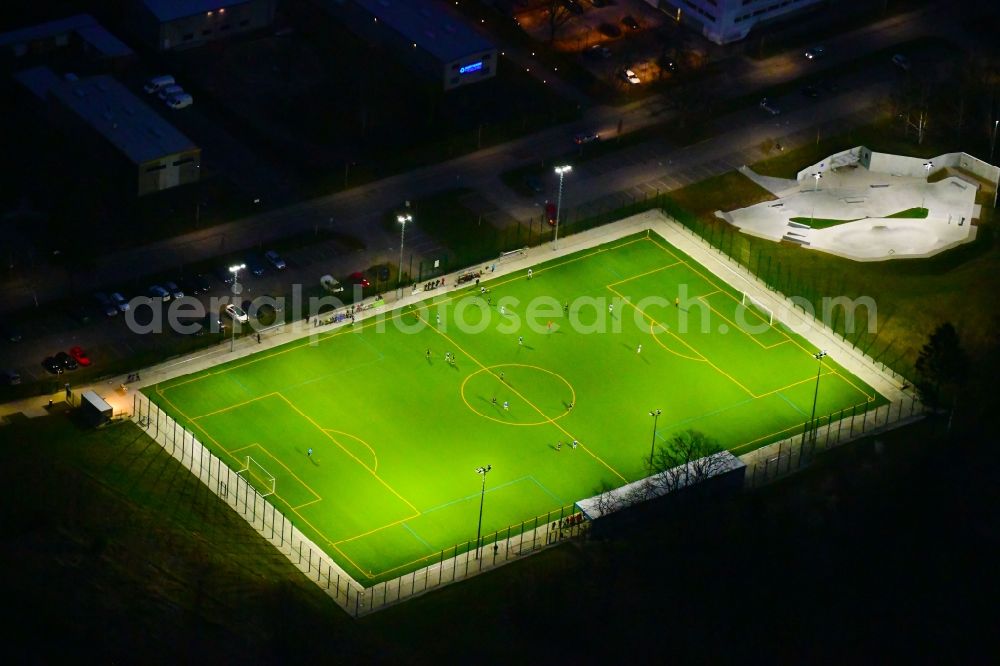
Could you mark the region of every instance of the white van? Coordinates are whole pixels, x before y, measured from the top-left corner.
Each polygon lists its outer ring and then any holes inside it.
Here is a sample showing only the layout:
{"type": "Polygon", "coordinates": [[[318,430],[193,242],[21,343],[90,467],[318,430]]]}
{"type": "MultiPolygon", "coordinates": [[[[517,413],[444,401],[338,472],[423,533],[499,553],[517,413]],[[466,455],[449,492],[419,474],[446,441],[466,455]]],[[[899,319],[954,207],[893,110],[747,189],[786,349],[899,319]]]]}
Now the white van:
{"type": "Polygon", "coordinates": [[[157,92],[164,87],[177,84],[174,77],[170,75],[161,75],[150,79],[144,86],[144,92],[151,94],[157,92]]]}
{"type": "Polygon", "coordinates": [[[189,106],[193,104],[193,97],[188,93],[183,93],[182,93],[168,97],[166,100],[166,105],[172,109],[178,110],[189,106]]]}
{"type": "Polygon", "coordinates": [[[160,99],[165,101],[170,97],[182,94],[184,91],[182,87],[175,84],[162,87],[157,93],[160,99]]]}

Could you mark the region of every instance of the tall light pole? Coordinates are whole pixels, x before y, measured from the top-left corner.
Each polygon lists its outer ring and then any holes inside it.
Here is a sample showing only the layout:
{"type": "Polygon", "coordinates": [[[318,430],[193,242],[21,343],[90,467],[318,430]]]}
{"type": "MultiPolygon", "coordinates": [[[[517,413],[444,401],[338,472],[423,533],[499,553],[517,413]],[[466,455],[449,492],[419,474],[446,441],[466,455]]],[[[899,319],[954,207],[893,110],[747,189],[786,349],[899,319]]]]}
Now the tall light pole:
{"type": "Polygon", "coordinates": [[[562,165],[555,167],[555,172],[559,177],[559,184],[557,200],[555,231],[553,243],[553,250],[557,249],[558,236],[561,211],[561,203],[563,191],[564,179],[565,174],[573,170],[570,165],[562,165]]]}
{"type": "MultiPolygon", "coordinates": [[[[929,172],[934,166],[932,161],[926,161],[923,165],[925,172],[925,182],[929,176],[929,172]]],[[[921,208],[925,208],[925,196],[926,192],[924,189],[922,192],[922,203],[921,208]]]]}
{"type": "MultiPolygon", "coordinates": [[[[229,267],[229,271],[234,274],[232,290],[234,294],[239,294],[240,288],[239,289],[238,276],[240,271],[246,267],[245,264],[237,264],[229,267]]],[[[232,324],[231,347],[231,352],[233,352],[235,347],[235,334],[237,321],[234,317],[232,324]]]]}
{"type": "MultiPolygon", "coordinates": [[[[822,172],[818,171],[810,175],[814,178],[814,193],[817,192],[819,182],[822,177],[822,172]]],[[[812,202],[811,217],[811,221],[810,226],[814,226],[815,214],[815,210],[816,202],[814,197],[812,202]]],[[[822,167],[822,163],[820,166],[822,167]]]]}
{"type": "Polygon", "coordinates": [[[813,354],[814,358],[819,361],[814,392],[814,400],[812,410],[812,415],[810,421],[810,428],[812,432],[812,439],[815,440],[815,417],[818,398],[818,393],[820,377],[823,364],[823,359],[829,354],[824,350],[813,354]]]}
{"type": "Polygon", "coordinates": [[[656,438],[656,434],[658,418],[662,413],[660,409],[650,410],[649,415],[653,417],[654,421],[650,454],[649,463],[650,469],[652,469],[656,438]]]}
{"type": "Polygon", "coordinates": [[[406,214],[404,215],[398,215],[397,220],[401,226],[401,234],[399,259],[397,281],[397,290],[399,290],[399,296],[402,296],[401,287],[403,252],[405,236],[405,226],[407,222],[411,222],[413,218],[411,214],[406,214]]]}
{"type": "Polygon", "coordinates": [[[476,550],[475,555],[476,559],[479,559],[481,531],[485,490],[486,477],[493,467],[490,464],[482,467],[477,467],[476,472],[482,476],[481,499],[479,511],[479,516],[477,528],[476,550]]]}

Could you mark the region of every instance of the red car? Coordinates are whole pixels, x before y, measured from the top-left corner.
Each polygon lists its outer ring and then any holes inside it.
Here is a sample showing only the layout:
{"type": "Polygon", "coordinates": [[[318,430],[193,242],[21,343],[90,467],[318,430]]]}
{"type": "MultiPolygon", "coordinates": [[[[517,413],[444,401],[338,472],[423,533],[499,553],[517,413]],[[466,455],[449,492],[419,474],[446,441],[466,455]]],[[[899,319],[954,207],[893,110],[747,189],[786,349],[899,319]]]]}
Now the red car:
{"type": "Polygon", "coordinates": [[[545,210],[547,219],[550,226],[555,226],[557,213],[556,206],[553,202],[545,202],[545,210]]]}
{"type": "Polygon", "coordinates": [[[84,367],[90,365],[91,361],[81,346],[74,346],[69,349],[69,355],[76,360],[79,365],[84,367]]]}
{"type": "Polygon", "coordinates": [[[370,286],[370,282],[369,281],[362,272],[355,272],[350,275],[350,280],[355,284],[359,285],[363,288],[366,288],[370,286]]]}

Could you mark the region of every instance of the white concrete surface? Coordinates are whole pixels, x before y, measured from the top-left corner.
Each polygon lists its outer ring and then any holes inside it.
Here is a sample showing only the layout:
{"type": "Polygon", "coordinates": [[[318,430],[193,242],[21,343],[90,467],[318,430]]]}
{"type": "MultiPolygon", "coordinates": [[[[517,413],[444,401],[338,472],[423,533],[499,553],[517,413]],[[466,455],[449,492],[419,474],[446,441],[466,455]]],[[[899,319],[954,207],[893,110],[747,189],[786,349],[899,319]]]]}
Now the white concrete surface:
{"type": "MultiPolygon", "coordinates": [[[[776,241],[785,240],[799,243],[806,247],[857,260],[866,261],[930,256],[975,239],[977,231],[970,221],[980,215],[980,207],[974,202],[978,185],[953,175],[934,183],[927,183],[927,171],[922,165],[928,161],[871,153],[862,147],[831,155],[821,162],[799,172],[797,180],[771,178],[754,174],[747,166],[739,171],[779,198],[737,210],[715,214],[746,233],[776,241]],[[892,218],[886,217],[913,208],[928,208],[927,218],[892,218]],[[823,229],[813,229],[809,219],[845,220],[843,224],[823,229]],[[887,171],[864,168],[866,163],[882,165],[887,171]],[[792,218],[809,218],[805,221],[793,222],[792,218]],[[818,183],[813,174],[822,174],[818,183]]],[[[931,174],[940,167],[932,158],[931,174]]]]}

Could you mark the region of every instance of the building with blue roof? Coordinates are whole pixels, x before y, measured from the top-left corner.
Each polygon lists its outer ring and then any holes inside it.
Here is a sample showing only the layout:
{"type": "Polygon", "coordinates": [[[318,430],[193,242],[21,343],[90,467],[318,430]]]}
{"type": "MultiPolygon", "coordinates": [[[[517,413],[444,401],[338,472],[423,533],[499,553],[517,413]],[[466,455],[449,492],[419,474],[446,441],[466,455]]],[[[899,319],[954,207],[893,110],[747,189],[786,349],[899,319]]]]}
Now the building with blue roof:
{"type": "Polygon", "coordinates": [[[435,0],[324,0],[329,11],[365,39],[390,46],[399,53],[406,64],[442,82],[443,88],[447,90],[486,80],[495,76],[497,65],[497,49],[490,41],[444,4],[435,0]]]}
{"type": "Polygon", "coordinates": [[[134,23],[142,38],[160,51],[194,47],[233,35],[266,27],[274,21],[276,0],[132,0],[134,8],[134,23]]]}
{"type": "Polygon", "coordinates": [[[139,196],[198,181],[200,174],[201,150],[197,145],[110,75],[103,75],[81,78],[71,75],[60,77],[47,67],[33,67],[16,73],[14,78],[36,97],[44,101],[56,126],[82,141],[90,140],[95,149],[93,162],[79,167],[90,169],[105,165],[124,174],[130,190],[139,196]]]}

